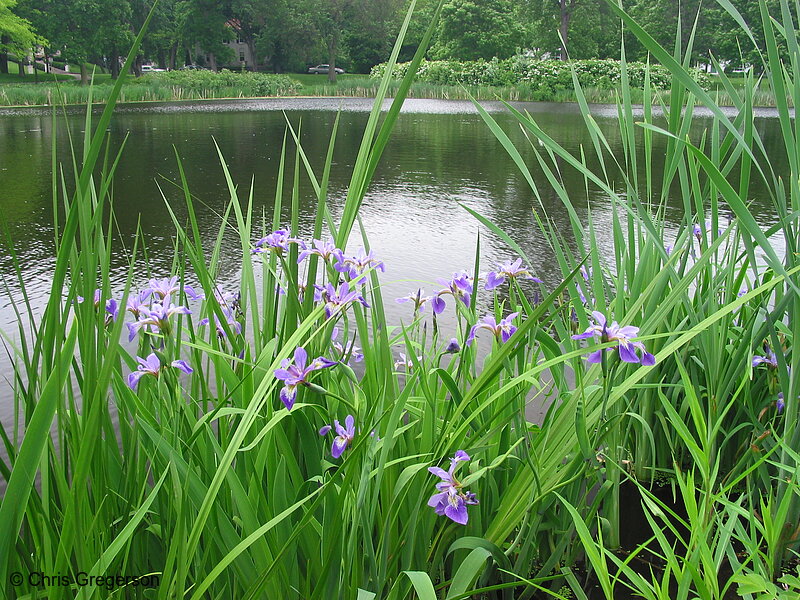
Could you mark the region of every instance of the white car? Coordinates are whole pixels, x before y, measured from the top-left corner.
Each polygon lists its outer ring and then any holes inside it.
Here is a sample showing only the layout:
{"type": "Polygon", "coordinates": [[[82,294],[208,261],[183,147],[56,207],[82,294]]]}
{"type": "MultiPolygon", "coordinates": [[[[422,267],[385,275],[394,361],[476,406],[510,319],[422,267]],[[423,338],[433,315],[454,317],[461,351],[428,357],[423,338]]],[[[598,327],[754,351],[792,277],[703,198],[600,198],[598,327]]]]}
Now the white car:
{"type": "Polygon", "coordinates": [[[159,72],[166,72],[166,69],[158,68],[152,65],[142,65],[142,66],[141,70],[144,75],[144,73],[159,72]]]}
{"type": "MultiPolygon", "coordinates": [[[[321,64],[314,67],[309,68],[308,73],[311,74],[328,74],[330,70],[330,64],[321,64]]],[[[338,74],[343,74],[344,70],[338,67],[335,67],[334,71],[338,74]]]]}

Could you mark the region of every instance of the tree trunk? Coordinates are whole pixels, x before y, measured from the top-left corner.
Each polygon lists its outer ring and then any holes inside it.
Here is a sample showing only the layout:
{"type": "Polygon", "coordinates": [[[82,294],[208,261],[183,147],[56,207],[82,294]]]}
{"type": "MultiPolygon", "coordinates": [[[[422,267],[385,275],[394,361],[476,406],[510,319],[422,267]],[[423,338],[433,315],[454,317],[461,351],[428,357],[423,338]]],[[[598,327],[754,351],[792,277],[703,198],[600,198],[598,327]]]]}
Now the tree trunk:
{"type": "Polygon", "coordinates": [[[213,72],[217,72],[218,70],[216,57],[214,53],[209,53],[209,66],[210,68],[213,72]]]}
{"type": "Polygon", "coordinates": [[[568,33],[572,7],[569,0],[560,0],[560,23],[561,51],[561,60],[565,61],[568,59],[567,52],[568,33]]]}
{"type": "MultiPolygon", "coordinates": [[[[9,74],[8,59],[8,55],[5,51],[0,54],[0,73],[9,74]]],[[[0,38],[0,45],[6,44],[10,42],[10,37],[3,34],[0,38]]]]}
{"type": "Polygon", "coordinates": [[[246,41],[252,63],[248,67],[249,70],[255,72],[259,70],[259,62],[257,58],[255,47],[255,41],[253,37],[249,36],[246,41]]]}
{"type": "Polygon", "coordinates": [[[119,79],[119,56],[117,56],[117,49],[112,47],[111,52],[111,58],[108,59],[108,65],[111,70],[111,79],[119,79]]]}
{"type": "Polygon", "coordinates": [[[336,67],[336,60],[338,36],[334,36],[328,41],[329,59],[329,64],[328,81],[333,84],[335,84],[337,79],[335,67],[336,67]]]}
{"type": "Polygon", "coordinates": [[[178,46],[177,42],[171,46],[169,50],[168,61],[168,67],[171,71],[176,69],[178,46]]]}
{"type": "Polygon", "coordinates": [[[82,60],[79,61],[80,67],[80,85],[84,86],[89,84],[89,78],[88,71],[86,67],[86,63],[82,60]]]}

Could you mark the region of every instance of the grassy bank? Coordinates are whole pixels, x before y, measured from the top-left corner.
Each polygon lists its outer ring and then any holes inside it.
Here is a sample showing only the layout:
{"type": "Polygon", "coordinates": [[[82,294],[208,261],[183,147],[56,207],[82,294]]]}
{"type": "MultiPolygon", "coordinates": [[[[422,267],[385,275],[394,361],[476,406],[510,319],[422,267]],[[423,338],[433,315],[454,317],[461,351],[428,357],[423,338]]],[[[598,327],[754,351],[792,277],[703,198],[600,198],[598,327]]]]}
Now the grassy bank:
{"type": "MultiPolygon", "coordinates": [[[[330,84],[324,75],[291,74],[280,82],[263,89],[254,89],[244,81],[240,83],[233,78],[220,85],[192,85],[154,80],[149,75],[122,86],[120,102],[175,101],[240,98],[254,98],[268,96],[302,96],[375,98],[382,83],[379,79],[353,74],[340,75],[335,84],[330,84]]],[[[578,98],[573,88],[543,91],[524,84],[502,86],[448,85],[414,82],[407,93],[409,98],[456,100],[487,100],[566,102],[576,102],[578,98]]],[[[0,106],[48,106],[59,103],[84,104],[88,101],[89,89],[73,79],[57,84],[45,83],[44,76],[40,76],[42,82],[31,86],[32,77],[27,79],[25,84],[13,84],[18,76],[9,76],[16,79],[0,79],[0,106]]],[[[622,90],[619,86],[613,89],[585,86],[582,93],[589,103],[616,103],[622,90]]],[[[730,90],[717,77],[709,91],[717,104],[725,106],[735,106],[735,100],[730,90]]],[[[109,75],[99,75],[92,91],[94,102],[106,103],[113,85],[109,75]]],[[[776,107],[775,95],[768,89],[767,82],[753,89],[753,105],[761,107],[776,107]]],[[[652,103],[670,104],[670,91],[652,89],[647,95],[647,100],[652,103]]],[[[637,104],[644,104],[646,100],[643,89],[628,87],[631,101],[637,104]]],[[[400,81],[391,81],[388,85],[388,96],[394,96],[400,88],[400,81]]],[[[741,80],[734,80],[731,89],[742,90],[741,80]]],[[[793,107],[793,99],[789,96],[787,102],[793,107]]]]}
{"type": "MultiPolygon", "coordinates": [[[[9,299],[21,316],[16,339],[7,339],[15,364],[12,384],[16,420],[0,428],[9,459],[0,463],[7,489],[0,507],[0,582],[11,597],[100,597],[116,589],[135,597],[346,599],[585,598],[595,586],[607,600],[631,596],[656,600],[797,599],[800,516],[800,355],[792,350],[800,331],[800,153],[792,114],[779,93],[778,112],[789,164],[787,178],[775,177],[753,114],[754,81],[729,91],[738,111],[730,117],[681,65],[618,10],[627,27],[673,73],[670,96],[713,113],[701,122],[677,107],[657,122],[645,83],[644,110],[634,116],[632,88],[623,76],[618,95],[618,132],[625,151],[615,157],[590,114],[580,85],[574,91],[593,143],[574,155],[546,134],[531,115],[512,112],[545,176],[536,180],[501,126],[476,104],[484,121],[516,163],[534,198],[558,198],[572,225],[569,233],[555,228],[542,204],[537,223],[561,270],[560,282],[548,288],[526,268],[532,262],[500,226],[465,206],[465,218],[475,218],[513,250],[497,264],[479,265],[477,248],[458,273],[426,273],[441,282],[428,296],[410,284],[406,323],[387,323],[381,287],[385,265],[371,253],[358,213],[402,103],[380,112],[390,79],[379,86],[343,205],[329,206],[326,183],[337,159],[335,122],[321,168],[314,171],[293,127],[286,129],[272,215],[253,215],[250,192],[235,186],[220,155],[229,198],[212,243],[202,238],[190,185],[180,175],[185,207],[165,202],[164,217],[175,223],[173,271],[149,273],[143,237],[128,245],[129,268],[123,281],[112,281],[114,157],[104,155],[108,125],[121,88],[115,87],[97,124],[87,117],[87,147],[75,149],[75,186],[53,185],[53,206],[61,207],[51,293],[42,316],[19,297],[9,299]],[[578,211],[561,180],[567,164],[608,197],[606,214],[578,211]],[[746,203],[755,179],[767,186],[777,225],[763,231],[746,203]],[[237,284],[220,289],[220,251],[226,233],[238,240],[237,284]],[[317,210],[300,219],[301,177],[310,179],[317,210]],[[669,234],[662,213],[675,197],[684,212],[677,230],[669,234]],[[527,423],[524,406],[530,399],[550,406],[541,424],[527,423]],[[707,128],[699,148],[685,138],[694,127],[707,128]],[[77,574],[104,578],[101,585],[78,587],[77,574]],[[666,151],[653,152],[655,135],[668,138],[666,151]],[[456,325],[448,331],[437,317],[447,311],[456,325]],[[36,573],[64,575],[54,582],[30,576],[36,573]],[[629,537],[634,512],[643,526],[629,537]]],[[[789,9],[764,23],[769,51],[763,68],[776,91],[793,86],[776,53],[776,35],[786,35],[793,60],[800,65],[800,51],[789,9]]],[[[396,90],[400,99],[410,87],[414,64],[396,90]]]]}

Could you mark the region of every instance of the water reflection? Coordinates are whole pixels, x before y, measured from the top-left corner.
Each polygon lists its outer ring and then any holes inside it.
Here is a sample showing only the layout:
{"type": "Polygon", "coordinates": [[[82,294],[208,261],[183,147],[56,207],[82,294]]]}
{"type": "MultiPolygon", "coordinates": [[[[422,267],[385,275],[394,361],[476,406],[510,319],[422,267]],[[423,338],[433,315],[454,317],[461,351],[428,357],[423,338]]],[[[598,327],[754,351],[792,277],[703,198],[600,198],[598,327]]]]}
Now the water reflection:
{"type": "MultiPolygon", "coordinates": [[[[211,246],[230,197],[217,152],[218,146],[242,198],[247,199],[251,184],[255,212],[269,219],[273,212],[279,161],[287,120],[300,130],[301,142],[315,172],[319,176],[338,109],[342,111],[329,189],[331,214],[338,219],[372,101],[363,99],[296,99],[123,106],[109,127],[112,155],[125,143],[112,192],[116,218],[114,225],[117,249],[129,248],[139,225],[147,245],[146,277],[167,275],[173,264],[174,228],[164,203],[168,204],[182,224],[188,219],[182,193],[174,184],[179,178],[177,160],[182,161],[195,201],[201,233],[211,246]]],[[[361,218],[373,249],[387,264],[383,290],[388,301],[421,286],[434,291],[434,279],[471,266],[479,233],[484,271],[513,254],[464,210],[466,205],[503,227],[527,253],[537,274],[552,286],[560,275],[534,219],[534,211],[542,212],[538,199],[469,102],[408,100],[362,207],[361,218]]],[[[59,160],[57,186],[62,175],[69,189],[72,179],[68,133],[80,141],[83,116],[77,111],[67,119],[59,118],[54,131],[48,110],[0,110],[0,215],[9,233],[33,307],[41,306],[49,289],[49,271],[52,267],[53,229],[51,146],[54,133],[59,160]]],[[[571,104],[516,104],[517,108],[530,112],[544,130],[575,155],[585,152],[590,166],[600,168],[582,118],[571,104]]],[[[521,152],[539,188],[541,202],[556,228],[569,238],[570,225],[561,200],[549,189],[527,139],[500,102],[485,104],[521,152]]],[[[614,216],[602,191],[587,187],[584,179],[560,164],[564,184],[578,214],[584,221],[590,208],[594,221],[609,231],[614,216]]],[[[755,124],[777,169],[785,161],[775,119],[758,118],[755,124]]],[[[595,107],[595,117],[616,154],[622,154],[615,107],[595,107]]],[[[241,249],[233,235],[223,243],[220,268],[222,280],[234,280],[241,249]]],[[[301,175],[301,231],[310,232],[316,200],[308,177],[301,175]]],[[[764,224],[772,222],[773,210],[764,189],[755,182],[751,190],[754,211],[764,224]]],[[[0,255],[0,272],[14,294],[18,294],[14,264],[8,251],[0,255]]],[[[16,329],[16,317],[5,295],[0,306],[0,325],[6,332],[16,329]]],[[[126,272],[127,254],[119,250],[112,260],[112,272],[120,281],[126,272]]],[[[389,317],[394,323],[409,316],[389,301],[389,317]]],[[[665,211],[667,220],[674,226],[683,212],[677,208],[665,211]]],[[[666,140],[654,137],[654,154],[664,154],[666,140]]],[[[348,250],[355,251],[361,242],[355,238],[348,250]]],[[[285,190],[291,189],[291,175],[286,175],[285,190]]],[[[291,172],[293,153],[290,149],[287,172],[291,172]]]]}

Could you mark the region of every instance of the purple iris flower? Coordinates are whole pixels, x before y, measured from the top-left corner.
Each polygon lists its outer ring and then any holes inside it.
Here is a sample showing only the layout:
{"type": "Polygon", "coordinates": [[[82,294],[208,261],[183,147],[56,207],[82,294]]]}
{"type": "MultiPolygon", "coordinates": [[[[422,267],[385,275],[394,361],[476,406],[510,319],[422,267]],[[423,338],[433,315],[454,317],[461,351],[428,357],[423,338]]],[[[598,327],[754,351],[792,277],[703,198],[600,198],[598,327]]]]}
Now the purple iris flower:
{"type": "Polygon", "coordinates": [[[339,333],[339,328],[335,327],[332,332],[331,339],[331,344],[333,348],[339,352],[342,357],[343,357],[349,354],[348,363],[353,362],[360,362],[363,360],[364,356],[359,346],[355,346],[355,339],[348,349],[336,340],[339,333]]]}
{"type": "Polygon", "coordinates": [[[116,321],[118,317],[119,311],[119,307],[118,302],[112,298],[106,301],[105,311],[107,314],[106,321],[106,325],[116,321]]]}
{"type": "Polygon", "coordinates": [[[136,319],[138,319],[143,310],[150,308],[148,301],[152,294],[152,289],[145,289],[137,294],[128,296],[126,307],[126,311],[131,312],[136,319]]]}
{"type": "Polygon", "coordinates": [[[333,458],[339,458],[343,453],[347,447],[353,440],[355,436],[355,432],[354,417],[351,415],[347,415],[344,428],[342,427],[338,420],[334,420],[334,427],[326,425],[318,431],[321,436],[327,435],[335,427],[337,435],[334,439],[331,450],[331,454],[333,458]]]}
{"type": "Polygon", "coordinates": [[[275,377],[285,383],[280,393],[280,398],[285,405],[287,410],[291,410],[295,401],[298,385],[308,385],[307,377],[314,371],[334,366],[338,363],[320,356],[307,365],[307,353],[303,347],[297,347],[294,353],[293,365],[289,359],[284,359],[281,363],[281,368],[276,369],[274,372],[275,377]]]}
{"type": "Polygon", "coordinates": [[[241,292],[230,292],[224,291],[220,285],[216,285],[213,289],[213,295],[221,307],[227,307],[233,309],[233,310],[238,309],[241,298],[241,292]]]}
{"type": "MultiPolygon", "coordinates": [[[[706,220],[704,229],[700,224],[693,224],[693,235],[700,241],[704,235],[705,231],[711,231],[711,222],[708,220],[706,220]]],[[[723,232],[722,228],[718,228],[717,235],[721,236],[723,232]]]]}
{"type": "Polygon", "coordinates": [[[406,296],[396,299],[396,303],[405,303],[410,301],[414,303],[414,312],[424,312],[426,303],[431,300],[431,296],[423,296],[424,290],[419,288],[415,293],[411,293],[406,296]]]}
{"type": "Polygon", "coordinates": [[[575,284],[576,290],[578,294],[582,304],[586,304],[587,300],[581,288],[580,284],[576,281],[575,284]]]}
{"type": "Polygon", "coordinates": [[[338,261],[342,261],[342,251],[336,247],[333,238],[329,238],[327,242],[316,239],[312,240],[312,248],[305,247],[299,254],[297,262],[300,263],[311,255],[316,255],[321,257],[327,263],[332,257],[338,261]]]}
{"type": "Polygon", "coordinates": [[[368,269],[372,268],[385,273],[385,266],[383,262],[375,258],[372,249],[368,252],[362,247],[356,255],[347,257],[340,253],[338,260],[334,267],[337,271],[347,274],[349,278],[359,284],[366,283],[366,277],[363,273],[368,269]]]}
{"type": "Polygon", "coordinates": [[[512,323],[513,319],[517,317],[519,313],[516,312],[509,315],[498,323],[493,315],[485,315],[476,325],[474,325],[471,329],[465,345],[470,346],[474,340],[478,329],[486,329],[490,331],[495,335],[497,339],[502,341],[503,343],[507,342],[517,329],[512,323]]]}
{"type": "Polygon", "coordinates": [[[471,459],[464,450],[458,450],[452,459],[449,470],[445,471],[438,467],[429,467],[428,471],[442,479],[436,486],[439,492],[431,496],[427,505],[433,507],[438,515],[444,515],[459,524],[466,525],[468,520],[467,506],[478,504],[475,494],[470,492],[462,491],[462,485],[455,476],[455,471],[459,463],[471,459]]]}
{"type": "Polygon", "coordinates": [[[128,324],[130,342],[136,337],[139,329],[150,326],[151,331],[159,331],[168,334],[171,329],[169,318],[176,314],[191,314],[191,312],[187,307],[172,304],[168,296],[162,300],[162,303],[155,303],[149,308],[142,307],[139,318],[136,322],[128,324]]]}
{"type": "MultiPolygon", "coordinates": [[[[242,325],[236,318],[235,312],[226,306],[222,305],[220,307],[227,324],[236,334],[240,334],[242,330],[242,325]]],[[[213,316],[216,325],[217,333],[220,338],[226,337],[225,331],[220,320],[218,315],[215,312],[213,316]]],[[[204,318],[197,324],[200,326],[208,325],[210,322],[209,318],[204,318]]]]}
{"type": "Polygon", "coordinates": [[[783,392],[779,392],[777,396],[776,405],[777,413],[780,414],[782,413],[785,407],[784,395],[783,392]]]}
{"type": "Polygon", "coordinates": [[[752,367],[755,367],[761,364],[763,364],[769,368],[778,369],[778,364],[776,354],[765,343],[765,350],[766,354],[763,356],[755,355],[752,360],[752,367]]]}
{"type": "Polygon", "coordinates": [[[444,352],[449,354],[453,354],[457,353],[461,351],[461,347],[456,338],[451,338],[449,342],[444,351],[444,352]]]}
{"type": "MultiPolygon", "coordinates": [[[[395,361],[394,366],[395,369],[399,369],[402,367],[408,369],[412,369],[414,365],[413,361],[409,358],[403,353],[399,353],[399,359],[395,361]]],[[[417,360],[421,362],[423,357],[418,355],[417,360]]]]}
{"type": "MultiPolygon", "coordinates": [[[[119,312],[118,302],[114,298],[109,298],[105,304],[104,311],[107,313],[106,318],[106,325],[109,325],[117,320],[119,312]]],[[[94,291],[93,302],[95,308],[99,308],[102,297],[102,290],[98,288],[94,291]]],[[[77,303],[83,303],[85,299],[79,295],[76,297],[77,303]]]]}
{"type": "Polygon", "coordinates": [[[287,230],[277,230],[258,240],[255,244],[256,248],[251,251],[252,254],[256,254],[274,252],[280,255],[289,250],[289,243],[295,243],[300,244],[301,248],[305,248],[305,244],[300,240],[290,237],[287,230]]]}
{"type": "Polygon", "coordinates": [[[533,276],[527,268],[522,267],[522,259],[518,258],[513,263],[509,260],[499,266],[497,270],[488,273],[486,279],[485,290],[493,290],[503,283],[507,279],[520,279],[531,280],[542,284],[541,280],[533,276]]]}
{"type": "MultiPolygon", "coordinates": [[[[598,311],[593,311],[592,314],[597,324],[588,327],[584,333],[571,336],[576,340],[598,337],[601,342],[617,341],[619,356],[622,361],[630,363],[639,363],[645,366],[651,366],[655,364],[655,357],[646,351],[643,343],[630,341],[639,333],[639,328],[632,326],[620,327],[615,320],[609,325],[605,316],[598,311]],[[641,357],[636,353],[638,349],[641,353],[641,357]]],[[[602,359],[602,348],[590,354],[587,358],[588,363],[599,363],[602,359]]],[[[612,347],[605,350],[613,350],[612,347]]]]}
{"type": "MultiPolygon", "coordinates": [[[[155,353],[151,353],[147,358],[135,357],[139,363],[136,371],[129,374],[127,384],[133,390],[135,390],[141,377],[145,375],[151,375],[158,377],[162,367],[159,359],[155,353]]],[[[175,360],[170,363],[170,367],[176,368],[188,374],[192,373],[193,369],[183,360],[175,360]]]]}
{"type": "Polygon", "coordinates": [[[326,318],[330,318],[335,312],[342,310],[348,305],[357,301],[367,308],[370,308],[365,299],[356,290],[349,290],[348,283],[342,283],[337,290],[329,283],[324,286],[315,285],[315,291],[314,300],[317,302],[324,301],[326,318]]]}
{"type": "MultiPolygon", "coordinates": [[[[169,278],[155,279],[150,279],[148,283],[149,287],[145,292],[149,291],[153,295],[160,297],[162,300],[175,293],[179,292],[181,286],[178,282],[178,276],[173,276],[169,278]]],[[[186,294],[190,299],[195,300],[202,299],[203,295],[196,292],[192,286],[184,285],[183,288],[186,294]]]]}
{"type": "Polygon", "coordinates": [[[465,270],[454,274],[450,280],[438,279],[439,283],[448,287],[439,291],[431,300],[434,314],[441,314],[447,305],[442,297],[448,294],[461,301],[469,309],[471,298],[473,291],[473,279],[465,270]]]}

